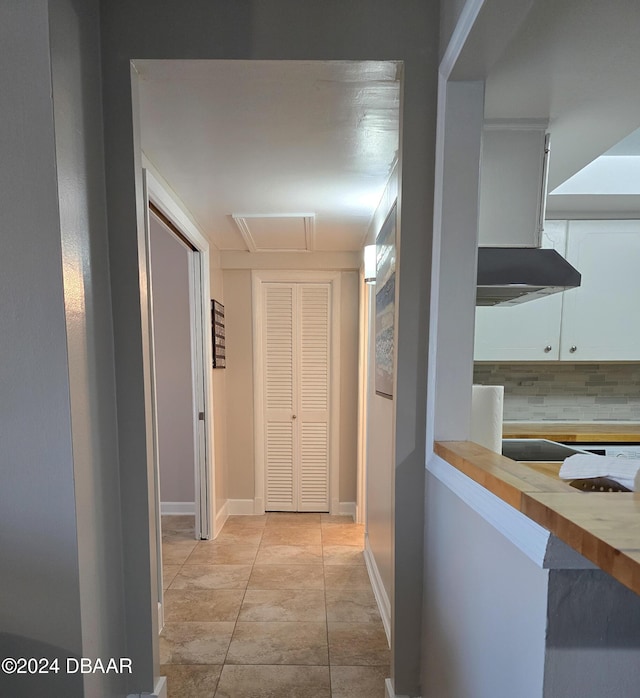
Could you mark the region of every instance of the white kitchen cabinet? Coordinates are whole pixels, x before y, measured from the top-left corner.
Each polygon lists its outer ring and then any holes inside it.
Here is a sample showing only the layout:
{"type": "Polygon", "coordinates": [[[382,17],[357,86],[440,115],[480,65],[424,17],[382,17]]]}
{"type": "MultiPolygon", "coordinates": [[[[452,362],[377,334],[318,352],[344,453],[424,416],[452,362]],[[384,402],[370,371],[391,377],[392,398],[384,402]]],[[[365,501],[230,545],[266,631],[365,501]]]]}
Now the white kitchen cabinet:
{"type": "MultiPolygon", "coordinates": [[[[498,307],[476,307],[476,318],[474,357],[476,361],[543,361],[558,360],[560,349],[560,333],[563,293],[557,293],[547,297],[512,306],[498,307]]],[[[564,256],[566,244],[566,221],[546,221],[542,247],[555,249],[564,256]]]]}
{"type": "Polygon", "coordinates": [[[640,221],[635,220],[570,221],[567,248],[567,259],[583,274],[580,288],[564,293],[562,320],[560,359],[571,361],[640,361],[640,221]]]}
{"type": "Polygon", "coordinates": [[[474,358],[478,361],[636,361],[640,360],[640,220],[596,220],[590,221],[546,221],[543,247],[553,247],[583,274],[580,288],[510,307],[477,307],[476,312],[475,347],[474,358]]]}
{"type": "Polygon", "coordinates": [[[479,197],[479,244],[483,246],[540,247],[543,215],[543,194],[546,190],[545,173],[545,154],[546,122],[537,123],[533,121],[508,123],[487,121],[483,130],[480,186],[479,197]]]}

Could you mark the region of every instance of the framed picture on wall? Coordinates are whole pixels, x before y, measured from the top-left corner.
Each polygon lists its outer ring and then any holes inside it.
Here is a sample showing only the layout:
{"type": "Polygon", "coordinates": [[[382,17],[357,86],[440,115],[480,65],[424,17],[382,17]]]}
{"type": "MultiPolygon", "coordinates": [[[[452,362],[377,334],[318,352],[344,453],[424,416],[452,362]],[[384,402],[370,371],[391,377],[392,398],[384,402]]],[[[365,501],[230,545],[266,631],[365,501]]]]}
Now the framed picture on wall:
{"type": "Polygon", "coordinates": [[[225,322],[224,317],[224,306],[216,300],[211,300],[212,324],[212,368],[226,368],[225,322]]]}
{"type": "Polygon", "coordinates": [[[395,293],[396,271],[396,204],[394,204],[376,239],[375,351],[375,389],[377,394],[389,399],[393,399],[394,357],[395,339],[395,293]]]}

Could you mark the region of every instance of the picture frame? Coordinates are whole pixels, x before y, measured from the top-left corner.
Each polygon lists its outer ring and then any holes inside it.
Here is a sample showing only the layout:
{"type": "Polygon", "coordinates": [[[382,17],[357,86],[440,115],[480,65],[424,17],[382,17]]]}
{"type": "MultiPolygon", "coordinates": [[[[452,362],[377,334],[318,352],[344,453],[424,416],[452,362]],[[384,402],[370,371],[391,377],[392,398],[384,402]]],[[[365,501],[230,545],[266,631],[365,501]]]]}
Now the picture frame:
{"type": "Polygon", "coordinates": [[[212,368],[226,368],[226,342],[225,323],[224,306],[213,298],[211,301],[212,327],[212,368]]]}
{"type": "Polygon", "coordinates": [[[388,399],[393,399],[395,339],[395,306],[396,260],[397,207],[395,202],[376,237],[376,283],[375,306],[375,390],[376,394],[388,399]]]}

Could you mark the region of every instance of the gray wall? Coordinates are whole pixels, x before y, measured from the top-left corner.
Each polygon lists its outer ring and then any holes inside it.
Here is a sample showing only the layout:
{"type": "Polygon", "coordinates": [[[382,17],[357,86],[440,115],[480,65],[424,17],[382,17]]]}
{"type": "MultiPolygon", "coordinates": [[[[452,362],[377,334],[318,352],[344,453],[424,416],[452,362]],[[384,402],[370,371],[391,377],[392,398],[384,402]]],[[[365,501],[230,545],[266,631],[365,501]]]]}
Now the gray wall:
{"type": "MultiPolygon", "coordinates": [[[[1,116],[0,207],[3,216],[0,261],[0,286],[3,308],[0,318],[0,444],[0,523],[3,572],[0,617],[0,655],[44,656],[57,651],[61,655],[124,656],[123,611],[114,394],[101,128],[100,74],[97,3],[57,0],[26,3],[15,1],[0,4],[0,64],[1,116]]],[[[72,675],[21,677],[11,685],[5,675],[0,676],[0,693],[7,695],[123,696],[122,677],[84,676],[72,675]]]]}
{"type": "Polygon", "coordinates": [[[151,264],[158,436],[158,455],[160,475],[160,502],[195,502],[195,466],[193,392],[191,356],[189,279],[189,249],[151,213],[150,221],[151,264]]]}
{"type": "MultiPolygon", "coordinates": [[[[124,514],[142,526],[149,511],[134,511],[134,503],[145,508],[150,474],[148,450],[150,436],[146,415],[144,386],[149,372],[144,363],[144,309],[132,303],[145,268],[138,255],[141,226],[140,182],[132,149],[135,137],[131,121],[132,97],[129,76],[130,58],[217,58],[379,60],[405,60],[402,165],[401,261],[398,336],[400,346],[396,419],[398,425],[396,487],[400,525],[397,529],[402,580],[396,591],[395,612],[400,621],[394,650],[397,693],[417,694],[420,656],[421,551],[420,528],[424,471],[424,436],[426,380],[426,351],[432,207],[438,16],[437,3],[420,0],[359,0],[301,4],[298,0],[192,2],[110,0],[102,5],[102,37],[111,269],[119,284],[112,286],[118,389],[119,436],[124,514]]],[[[139,549],[127,553],[125,564],[140,582],[139,594],[128,615],[138,629],[140,686],[148,690],[152,680],[151,648],[143,646],[149,631],[153,600],[145,590],[152,546],[140,542],[139,549]]]]}
{"type": "Polygon", "coordinates": [[[640,597],[599,569],[579,570],[570,569],[550,571],[547,617],[547,645],[545,661],[544,698],[633,698],[638,695],[640,679],[640,597]]]}
{"type": "MultiPolygon", "coordinates": [[[[541,698],[543,687],[548,571],[541,569],[430,473],[427,477],[425,531],[425,637],[422,694],[424,698],[541,698]]],[[[553,697],[566,696],[561,691],[553,697]]]]}

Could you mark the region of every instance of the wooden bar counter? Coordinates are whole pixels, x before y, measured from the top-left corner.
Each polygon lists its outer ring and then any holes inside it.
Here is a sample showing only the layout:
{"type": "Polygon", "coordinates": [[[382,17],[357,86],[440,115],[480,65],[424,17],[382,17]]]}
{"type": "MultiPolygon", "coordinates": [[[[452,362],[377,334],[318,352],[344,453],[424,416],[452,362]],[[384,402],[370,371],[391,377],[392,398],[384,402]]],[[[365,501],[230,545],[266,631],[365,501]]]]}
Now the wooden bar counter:
{"type": "Polygon", "coordinates": [[[598,492],[583,492],[572,487],[557,477],[558,464],[524,464],[497,454],[473,442],[461,441],[435,442],[434,450],[437,455],[473,480],[556,536],[596,565],[636,593],[640,595],[640,493],[598,492]]]}

